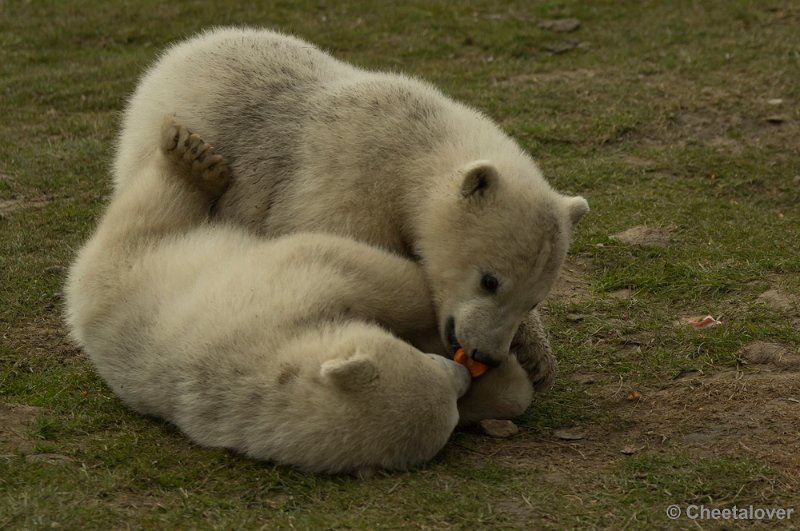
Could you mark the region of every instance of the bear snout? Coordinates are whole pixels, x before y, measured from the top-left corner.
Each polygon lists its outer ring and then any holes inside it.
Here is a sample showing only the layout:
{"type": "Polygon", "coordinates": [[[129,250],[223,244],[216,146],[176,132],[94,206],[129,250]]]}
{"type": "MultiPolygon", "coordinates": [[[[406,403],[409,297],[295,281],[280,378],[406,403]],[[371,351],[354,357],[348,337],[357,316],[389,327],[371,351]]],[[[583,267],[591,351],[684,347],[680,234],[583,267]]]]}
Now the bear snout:
{"type": "Polygon", "coordinates": [[[494,352],[495,349],[489,348],[481,348],[479,344],[476,348],[473,341],[469,339],[465,339],[463,343],[459,341],[456,332],[455,318],[451,316],[447,318],[445,326],[445,335],[450,357],[452,357],[458,349],[463,348],[468,351],[469,355],[473,360],[481,362],[491,368],[498,367],[507,356],[508,351],[498,352],[494,352]]]}

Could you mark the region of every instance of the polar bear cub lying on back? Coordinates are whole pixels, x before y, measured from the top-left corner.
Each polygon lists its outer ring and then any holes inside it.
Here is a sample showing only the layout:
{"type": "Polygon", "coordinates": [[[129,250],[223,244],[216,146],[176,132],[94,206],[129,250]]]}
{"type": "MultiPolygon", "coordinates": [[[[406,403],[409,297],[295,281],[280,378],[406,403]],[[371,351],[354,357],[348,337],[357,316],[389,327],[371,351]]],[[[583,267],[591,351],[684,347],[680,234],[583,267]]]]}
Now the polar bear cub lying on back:
{"type": "Polygon", "coordinates": [[[135,181],[115,194],[100,225],[71,268],[67,289],[68,325],[112,389],[136,411],[170,420],[200,445],[232,448],[251,456],[318,472],[356,472],[371,468],[404,469],[433,457],[445,444],[458,421],[457,399],[467,391],[471,380],[465,368],[441,356],[427,355],[387,331],[425,343],[427,334],[436,339],[435,318],[421,270],[408,260],[343,238],[305,234],[267,241],[228,226],[206,224],[210,203],[223,192],[229,175],[225,161],[200,139],[180,126],[166,125],[160,149],[148,161],[135,181]]]}

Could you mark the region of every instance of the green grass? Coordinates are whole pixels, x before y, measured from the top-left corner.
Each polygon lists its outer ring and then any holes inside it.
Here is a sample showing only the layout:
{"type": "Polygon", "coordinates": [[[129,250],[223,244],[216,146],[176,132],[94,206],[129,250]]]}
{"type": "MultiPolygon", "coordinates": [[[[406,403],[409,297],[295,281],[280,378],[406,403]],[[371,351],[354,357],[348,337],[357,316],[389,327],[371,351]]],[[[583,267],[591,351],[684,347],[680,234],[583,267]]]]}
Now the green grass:
{"type": "MultiPolygon", "coordinates": [[[[649,443],[631,457],[620,453],[618,437],[652,441],[614,391],[666,389],[684,373],[710,375],[736,366],[742,345],[760,339],[800,349],[800,315],[756,304],[758,294],[775,287],[800,301],[800,165],[800,46],[797,31],[800,9],[789,1],[619,2],[414,2],[375,4],[371,2],[128,2],[7,0],[0,3],[0,365],[0,401],[44,408],[23,432],[26,448],[6,443],[0,426],[0,527],[136,528],[525,527],[663,528],[670,525],[663,512],[669,504],[797,506],[799,461],[776,457],[749,441],[745,452],[736,442],[702,451],[677,442],[649,443]],[[434,462],[405,474],[381,474],[369,479],[317,477],[193,445],[169,425],[130,413],[93,372],[86,358],[70,343],[61,324],[63,269],[93,228],[110,189],[109,171],[121,110],[144,68],[170,43],[218,23],[269,26],[297,34],[358,65],[417,74],[494,118],[534,155],[555,187],[587,196],[593,209],[576,233],[570,263],[580,263],[589,290],[581,299],[553,300],[547,309],[551,338],[560,361],[559,383],[520,419],[521,436],[496,442],[472,432],[460,433],[434,462]],[[671,229],[672,241],[666,248],[639,248],[617,242],[609,235],[639,224],[671,229]],[[708,313],[722,317],[722,326],[699,334],[674,321],[708,313]],[[542,19],[579,17],[582,28],[566,35],[538,29],[542,19]],[[563,441],[551,436],[554,429],[574,426],[588,430],[585,441],[563,441]],[[568,41],[584,44],[559,55],[546,52],[547,46],[568,41]],[[25,457],[52,452],[70,460],[51,463],[25,457]],[[631,298],[613,298],[615,290],[631,289],[631,298]],[[592,382],[580,383],[572,376],[589,372],[592,382]]],[[[681,424],[667,427],[680,434],[696,428],[681,424]]],[[[648,430],[659,430],[658,417],[651,417],[648,430]]]]}

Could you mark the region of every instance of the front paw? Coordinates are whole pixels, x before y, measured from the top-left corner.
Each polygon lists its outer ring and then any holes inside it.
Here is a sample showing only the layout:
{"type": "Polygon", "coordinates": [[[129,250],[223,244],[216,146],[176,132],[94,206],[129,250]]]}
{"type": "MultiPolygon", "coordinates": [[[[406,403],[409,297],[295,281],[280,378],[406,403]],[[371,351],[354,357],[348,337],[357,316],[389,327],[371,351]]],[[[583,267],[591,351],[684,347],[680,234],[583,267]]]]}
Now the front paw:
{"type": "Polygon", "coordinates": [[[487,419],[511,419],[524,413],[530,405],[534,394],[534,389],[525,371],[513,357],[509,357],[499,367],[491,369],[483,376],[473,380],[467,393],[458,400],[459,420],[459,426],[466,426],[487,419]]]}
{"type": "Polygon", "coordinates": [[[549,348],[549,344],[537,342],[532,344],[522,344],[512,345],[511,354],[515,355],[523,369],[527,372],[529,379],[533,386],[536,392],[542,392],[551,388],[555,379],[557,363],[555,358],[549,348]]]}
{"type": "Polygon", "coordinates": [[[538,313],[535,309],[524,320],[511,345],[511,354],[515,356],[520,364],[527,373],[536,392],[542,392],[552,387],[555,377],[557,363],[550,346],[538,313]]]}

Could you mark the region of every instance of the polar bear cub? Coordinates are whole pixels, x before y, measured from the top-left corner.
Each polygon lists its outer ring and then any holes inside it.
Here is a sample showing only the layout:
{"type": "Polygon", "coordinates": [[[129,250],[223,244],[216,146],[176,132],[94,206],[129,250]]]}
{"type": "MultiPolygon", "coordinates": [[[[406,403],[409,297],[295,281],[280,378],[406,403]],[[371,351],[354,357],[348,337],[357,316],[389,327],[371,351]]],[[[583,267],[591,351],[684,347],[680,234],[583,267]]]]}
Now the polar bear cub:
{"type": "Polygon", "coordinates": [[[529,155],[486,116],[449,98],[427,83],[401,75],[363,70],[333,58],[310,43],[276,32],[243,28],[216,28],[176,44],[164,53],[142,79],[126,109],[115,164],[115,184],[122,189],[135,181],[137,170],[154,152],[163,115],[171,115],[219,149],[231,162],[234,179],[215,207],[216,218],[236,222],[270,238],[304,231],[326,232],[352,238],[418,260],[431,292],[441,341],[454,353],[460,346],[475,358],[490,365],[501,364],[511,352],[527,370],[536,389],[546,389],[553,381],[554,361],[535,308],[547,296],[565,258],[574,226],[589,209],[585,199],[556,193],[529,155]]]}
{"type": "Polygon", "coordinates": [[[66,290],[68,326],[107,383],[133,410],[169,420],[200,445],[231,448],[252,457],[325,473],[358,472],[374,468],[403,469],[432,458],[445,444],[458,421],[457,399],[466,392],[471,380],[465,368],[441,356],[428,355],[387,332],[387,328],[425,342],[425,330],[436,341],[435,319],[421,270],[411,262],[363,244],[332,236],[301,234],[269,241],[225,225],[206,223],[211,204],[228,184],[228,164],[197,136],[171,123],[164,128],[161,144],[128,187],[116,191],[98,228],[71,268],[66,290]]]}

